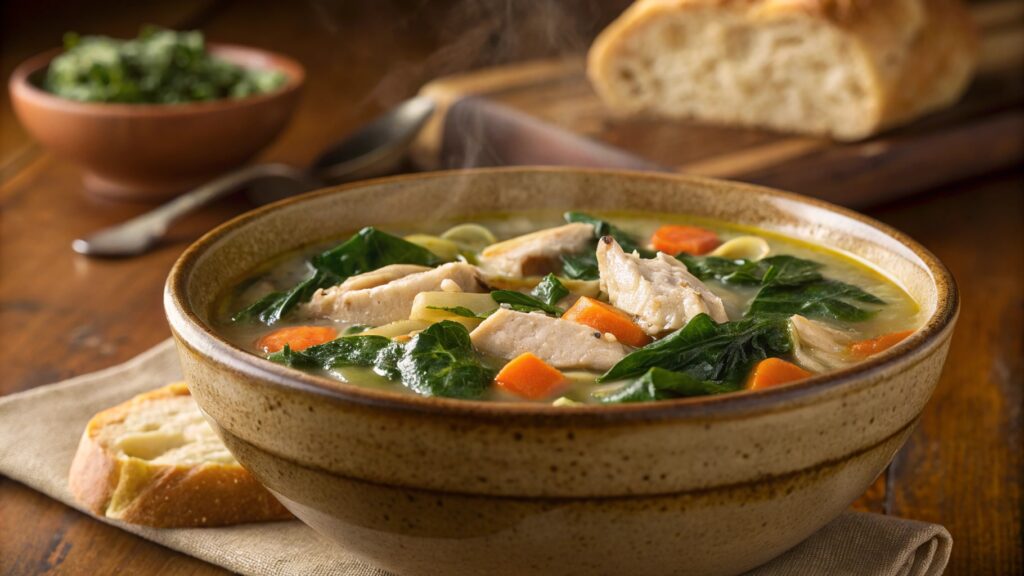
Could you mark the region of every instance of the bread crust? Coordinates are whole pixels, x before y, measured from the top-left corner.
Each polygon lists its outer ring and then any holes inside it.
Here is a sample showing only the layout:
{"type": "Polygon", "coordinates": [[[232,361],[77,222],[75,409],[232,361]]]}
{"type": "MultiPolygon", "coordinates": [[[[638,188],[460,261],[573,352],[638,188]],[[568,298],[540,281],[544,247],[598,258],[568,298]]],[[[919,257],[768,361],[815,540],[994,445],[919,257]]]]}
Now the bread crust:
{"type": "MultiPolygon", "coordinates": [[[[951,104],[963,94],[975,68],[978,42],[972,19],[960,0],[639,0],[598,36],[588,55],[588,73],[597,92],[611,109],[628,113],[640,111],[613,89],[615,63],[626,51],[626,40],[633,35],[642,34],[648,25],[668,15],[696,10],[717,9],[739,15],[751,26],[781,18],[810,18],[819,24],[832,27],[847,37],[854,48],[856,60],[867,73],[869,89],[866,97],[873,99],[870,111],[857,129],[833,127],[825,133],[840,140],[858,140],[951,104]]],[[[804,126],[789,126],[792,132],[820,132],[804,126]]]]}
{"type": "Polygon", "coordinates": [[[69,487],[76,500],[93,513],[131,523],[157,527],[202,527],[290,519],[292,515],[240,465],[209,462],[194,466],[155,464],[141,459],[121,456],[98,442],[99,432],[106,426],[123,421],[141,403],[190,394],[186,385],[180,381],[138,396],[122,404],[100,412],[90,420],[82,436],[69,473],[69,487]]]}

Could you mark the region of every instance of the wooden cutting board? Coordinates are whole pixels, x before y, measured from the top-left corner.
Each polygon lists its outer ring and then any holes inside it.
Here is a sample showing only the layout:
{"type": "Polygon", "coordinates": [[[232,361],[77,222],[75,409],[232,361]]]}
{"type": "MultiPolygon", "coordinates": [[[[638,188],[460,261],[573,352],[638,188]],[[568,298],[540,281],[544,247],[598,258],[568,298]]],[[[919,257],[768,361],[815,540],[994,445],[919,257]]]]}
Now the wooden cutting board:
{"type": "Polygon", "coordinates": [[[741,180],[781,188],[855,207],[864,207],[1022,163],[1024,144],[1024,3],[999,1],[981,4],[972,11],[981,31],[980,72],[963,98],[953,107],[862,142],[842,144],[825,139],[654,118],[618,118],[606,110],[587,82],[582,58],[529,62],[442,78],[426,86],[422,92],[439,102],[439,112],[416,143],[414,157],[420,167],[428,169],[503,165],[575,165],[675,171],[741,180]]]}

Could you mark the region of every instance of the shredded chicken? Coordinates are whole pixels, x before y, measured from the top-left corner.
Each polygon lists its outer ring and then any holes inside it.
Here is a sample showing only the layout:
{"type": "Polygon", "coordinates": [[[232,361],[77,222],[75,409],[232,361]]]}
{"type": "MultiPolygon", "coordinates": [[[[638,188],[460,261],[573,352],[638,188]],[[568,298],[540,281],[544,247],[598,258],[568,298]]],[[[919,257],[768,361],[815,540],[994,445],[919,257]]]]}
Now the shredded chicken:
{"type": "Polygon", "coordinates": [[[853,338],[850,334],[831,327],[821,322],[811,320],[799,315],[795,315],[790,318],[790,332],[793,343],[795,360],[804,368],[817,372],[823,372],[840,368],[850,364],[851,360],[848,356],[848,350],[853,338]]]}
{"type": "Polygon", "coordinates": [[[559,256],[584,250],[594,238],[594,229],[592,225],[584,223],[571,223],[559,227],[542,230],[490,245],[479,254],[480,265],[488,274],[508,276],[535,276],[557,271],[559,266],[559,256]]]}
{"type": "Polygon", "coordinates": [[[707,314],[718,323],[729,321],[722,300],[687,270],[686,265],[674,258],[660,252],[652,259],[644,259],[635,254],[626,254],[612,237],[605,237],[598,243],[597,258],[600,276],[601,289],[607,294],[612,305],[633,315],[641,328],[648,334],[654,336],[683,327],[692,318],[702,313],[707,314]]]}
{"type": "Polygon", "coordinates": [[[409,318],[414,299],[420,292],[441,290],[445,286],[451,289],[454,285],[463,292],[484,292],[476,267],[465,263],[449,263],[433,269],[419,266],[395,265],[386,267],[350,278],[340,285],[318,291],[304,308],[306,313],[311,316],[377,326],[409,318]]]}
{"type": "Polygon", "coordinates": [[[395,264],[382,267],[372,271],[350,277],[336,287],[340,291],[348,291],[366,289],[386,284],[400,278],[413,274],[431,270],[431,268],[426,266],[407,264],[395,264]]]}
{"type": "Polygon", "coordinates": [[[507,359],[511,359],[525,352],[531,352],[555,368],[578,368],[604,371],[610,368],[627,354],[627,348],[614,340],[605,339],[602,333],[582,324],[552,317],[539,313],[524,313],[501,308],[481,323],[471,334],[474,347],[487,354],[507,359]]]}

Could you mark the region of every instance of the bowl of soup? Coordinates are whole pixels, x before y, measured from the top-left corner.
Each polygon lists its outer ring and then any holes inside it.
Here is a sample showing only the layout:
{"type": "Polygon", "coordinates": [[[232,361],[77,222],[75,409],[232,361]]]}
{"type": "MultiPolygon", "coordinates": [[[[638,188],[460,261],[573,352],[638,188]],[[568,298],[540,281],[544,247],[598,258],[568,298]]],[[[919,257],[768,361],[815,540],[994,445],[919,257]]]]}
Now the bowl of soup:
{"type": "Polygon", "coordinates": [[[958,296],[949,272],[923,246],[879,222],[821,201],[744,184],[684,176],[559,168],[513,168],[433,173],[378,180],[312,193],[250,212],[207,234],[182,254],[168,280],[164,304],[192,393],[232,453],[301,520],[360,558],[399,574],[738,574],[777,557],[839,515],[880,474],[913,429],[939,377],[958,311],[958,296]]]}

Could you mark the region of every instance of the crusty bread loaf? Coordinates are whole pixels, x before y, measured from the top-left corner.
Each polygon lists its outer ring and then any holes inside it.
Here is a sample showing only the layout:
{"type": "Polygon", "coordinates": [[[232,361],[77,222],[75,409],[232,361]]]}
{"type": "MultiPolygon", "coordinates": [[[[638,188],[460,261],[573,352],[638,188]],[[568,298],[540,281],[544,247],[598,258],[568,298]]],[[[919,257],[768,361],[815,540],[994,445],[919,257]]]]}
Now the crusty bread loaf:
{"type": "Polygon", "coordinates": [[[174,383],[99,413],[90,420],[82,437],[70,471],[70,489],[77,500],[94,513],[127,522],[159,527],[198,527],[286,519],[291,517],[287,510],[234,459],[204,419],[184,383],[174,383]]]}
{"type": "Polygon", "coordinates": [[[959,0],[639,0],[597,38],[588,56],[588,73],[597,92],[610,108],[621,113],[649,112],[727,124],[756,126],[791,132],[827,135],[839,140],[858,140],[956,102],[968,84],[975,65],[976,40],[971,19],[959,0]]]}

